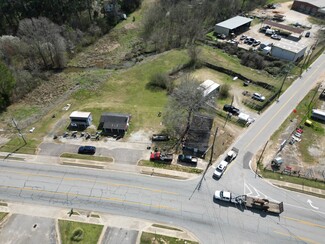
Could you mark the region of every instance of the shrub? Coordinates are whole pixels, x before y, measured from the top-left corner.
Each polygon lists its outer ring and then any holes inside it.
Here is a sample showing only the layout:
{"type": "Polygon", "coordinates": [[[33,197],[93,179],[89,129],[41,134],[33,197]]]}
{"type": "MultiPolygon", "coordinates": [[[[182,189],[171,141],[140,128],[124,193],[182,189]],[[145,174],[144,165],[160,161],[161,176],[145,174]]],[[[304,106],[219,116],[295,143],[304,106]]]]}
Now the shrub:
{"type": "Polygon", "coordinates": [[[229,96],[229,92],[230,88],[229,84],[224,84],[220,86],[219,95],[221,99],[227,98],[229,96]]]}
{"type": "Polygon", "coordinates": [[[146,85],[148,89],[156,90],[157,88],[160,90],[165,90],[169,91],[172,90],[173,84],[168,75],[161,73],[157,73],[153,75],[150,80],[146,85]]]}
{"type": "Polygon", "coordinates": [[[83,240],[84,234],[84,233],[83,229],[79,228],[78,228],[74,230],[71,238],[72,241],[78,242],[82,240],[83,240]]]}

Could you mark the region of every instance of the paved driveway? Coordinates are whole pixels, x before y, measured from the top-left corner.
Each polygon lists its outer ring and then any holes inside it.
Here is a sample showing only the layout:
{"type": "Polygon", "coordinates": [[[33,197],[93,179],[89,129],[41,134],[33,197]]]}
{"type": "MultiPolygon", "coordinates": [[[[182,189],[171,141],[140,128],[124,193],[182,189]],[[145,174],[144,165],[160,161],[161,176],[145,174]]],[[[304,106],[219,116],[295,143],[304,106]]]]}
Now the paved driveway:
{"type": "Polygon", "coordinates": [[[50,218],[34,217],[30,216],[13,214],[4,225],[0,231],[0,243],[3,244],[39,244],[43,243],[52,244],[56,244],[57,240],[56,239],[55,220],[50,218]]]}
{"type": "Polygon", "coordinates": [[[138,234],[138,231],[134,230],[130,230],[119,228],[112,227],[108,227],[105,232],[103,239],[102,244],[109,244],[113,243],[126,244],[132,244],[136,243],[137,238],[138,234]]]}

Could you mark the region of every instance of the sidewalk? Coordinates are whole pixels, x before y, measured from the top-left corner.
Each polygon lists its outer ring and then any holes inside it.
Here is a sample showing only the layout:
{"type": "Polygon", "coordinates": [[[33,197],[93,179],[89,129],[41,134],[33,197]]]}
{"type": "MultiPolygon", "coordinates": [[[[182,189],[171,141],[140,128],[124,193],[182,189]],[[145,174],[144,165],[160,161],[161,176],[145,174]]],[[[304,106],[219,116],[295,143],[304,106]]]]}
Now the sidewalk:
{"type": "Polygon", "coordinates": [[[306,194],[312,193],[313,194],[318,195],[325,198],[325,190],[310,187],[302,185],[295,184],[287,182],[270,179],[264,178],[267,181],[271,183],[276,186],[291,190],[295,191],[296,190],[300,192],[302,192],[306,194]]]}
{"type": "Polygon", "coordinates": [[[170,226],[166,224],[162,224],[158,223],[154,225],[156,223],[146,220],[129,217],[120,216],[104,213],[93,212],[80,209],[74,209],[73,212],[79,215],[72,214],[69,218],[69,213],[71,209],[39,205],[35,205],[23,203],[14,203],[8,202],[8,206],[4,206],[0,205],[0,212],[9,212],[8,219],[12,214],[16,214],[37,217],[49,218],[58,220],[58,219],[88,223],[93,224],[99,224],[104,226],[101,237],[97,243],[102,243],[103,235],[107,228],[114,227],[129,230],[134,230],[139,231],[137,244],[139,243],[142,232],[146,232],[175,237],[181,239],[194,241],[198,241],[196,237],[193,234],[174,226],[170,226]],[[175,227],[175,230],[171,229],[175,227]]]}

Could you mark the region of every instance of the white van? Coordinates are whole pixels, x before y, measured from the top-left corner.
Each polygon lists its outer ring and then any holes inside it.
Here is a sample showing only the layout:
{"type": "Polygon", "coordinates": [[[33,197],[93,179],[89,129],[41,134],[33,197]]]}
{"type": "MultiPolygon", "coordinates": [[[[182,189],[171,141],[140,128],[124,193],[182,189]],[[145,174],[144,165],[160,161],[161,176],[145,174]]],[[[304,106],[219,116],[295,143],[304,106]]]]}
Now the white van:
{"type": "Polygon", "coordinates": [[[275,32],[275,31],[271,29],[267,29],[265,33],[265,35],[269,35],[270,36],[274,34],[275,32]]]}

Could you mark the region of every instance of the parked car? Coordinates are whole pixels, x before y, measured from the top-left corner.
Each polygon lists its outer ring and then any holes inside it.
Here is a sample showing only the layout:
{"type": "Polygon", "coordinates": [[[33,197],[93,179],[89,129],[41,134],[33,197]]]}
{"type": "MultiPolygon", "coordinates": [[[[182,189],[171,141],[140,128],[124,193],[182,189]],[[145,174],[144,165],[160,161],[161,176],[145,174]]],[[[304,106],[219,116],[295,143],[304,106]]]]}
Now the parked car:
{"type": "Polygon", "coordinates": [[[217,36],[216,34],[217,38],[222,39],[226,39],[226,35],[224,34],[217,34],[217,36]]]}
{"type": "Polygon", "coordinates": [[[261,41],[257,40],[255,40],[252,45],[255,47],[256,46],[260,45],[261,41]]]}
{"type": "Polygon", "coordinates": [[[270,38],[277,40],[281,40],[281,36],[276,34],[274,34],[270,36],[272,37],[270,38]]]}
{"type": "Polygon", "coordinates": [[[225,106],[224,104],[223,110],[232,114],[236,116],[238,116],[240,112],[241,111],[237,108],[231,105],[226,104],[225,106]]]}
{"type": "Polygon", "coordinates": [[[186,155],[182,154],[178,156],[178,161],[183,162],[194,164],[197,164],[198,160],[198,158],[190,155],[186,155]]]}
{"type": "Polygon", "coordinates": [[[213,175],[213,177],[217,178],[221,178],[222,175],[225,171],[227,167],[228,164],[229,163],[223,160],[217,167],[214,172],[213,175]]]}
{"type": "Polygon", "coordinates": [[[248,37],[246,35],[242,35],[240,38],[240,40],[244,40],[248,37]]]}
{"type": "Polygon", "coordinates": [[[254,99],[262,102],[265,101],[265,97],[258,93],[254,93],[252,96],[252,99],[254,99]]]}
{"type": "Polygon", "coordinates": [[[92,155],[95,154],[96,150],[96,147],[92,146],[80,146],[78,150],[78,153],[81,154],[88,154],[92,155]]]}
{"type": "Polygon", "coordinates": [[[246,36],[246,40],[245,38],[244,42],[246,45],[252,38],[248,36],[247,38],[246,36]]]}
{"type": "Polygon", "coordinates": [[[310,37],[310,32],[308,32],[310,31],[306,32],[305,37],[308,37],[306,38],[310,37]]]}
{"type": "Polygon", "coordinates": [[[168,135],[164,134],[154,134],[152,137],[152,141],[168,141],[170,139],[168,135]]]}

